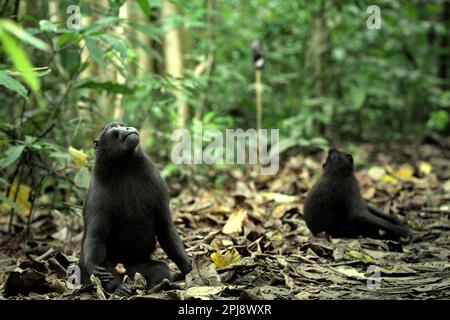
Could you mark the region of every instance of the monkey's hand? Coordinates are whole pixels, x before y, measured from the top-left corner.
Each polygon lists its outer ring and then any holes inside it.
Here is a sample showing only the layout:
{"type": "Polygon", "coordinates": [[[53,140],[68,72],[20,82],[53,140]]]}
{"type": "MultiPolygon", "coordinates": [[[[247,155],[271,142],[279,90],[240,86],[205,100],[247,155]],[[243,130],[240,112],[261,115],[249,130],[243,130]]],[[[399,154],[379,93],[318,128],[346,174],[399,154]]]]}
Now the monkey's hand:
{"type": "Polygon", "coordinates": [[[132,295],[132,294],[134,290],[134,286],[130,286],[130,285],[123,283],[114,291],[114,294],[118,296],[128,296],[132,295]]]}
{"type": "Polygon", "coordinates": [[[105,284],[114,279],[114,278],[113,274],[105,270],[107,269],[104,268],[99,266],[95,266],[92,274],[99,278],[103,285],[104,284],[105,284]]]}

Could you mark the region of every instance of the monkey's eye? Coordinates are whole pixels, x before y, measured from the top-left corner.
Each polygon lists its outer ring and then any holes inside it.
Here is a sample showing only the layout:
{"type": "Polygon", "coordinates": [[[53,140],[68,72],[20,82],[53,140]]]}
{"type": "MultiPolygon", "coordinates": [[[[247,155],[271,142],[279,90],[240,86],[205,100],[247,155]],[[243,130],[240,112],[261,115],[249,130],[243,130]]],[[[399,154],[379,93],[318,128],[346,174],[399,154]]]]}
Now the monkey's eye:
{"type": "Polygon", "coordinates": [[[120,138],[119,137],[119,135],[118,131],[113,131],[112,136],[116,139],[120,138]]]}
{"type": "Polygon", "coordinates": [[[347,157],[351,164],[352,162],[353,164],[353,158],[351,154],[346,154],[347,157]]]}

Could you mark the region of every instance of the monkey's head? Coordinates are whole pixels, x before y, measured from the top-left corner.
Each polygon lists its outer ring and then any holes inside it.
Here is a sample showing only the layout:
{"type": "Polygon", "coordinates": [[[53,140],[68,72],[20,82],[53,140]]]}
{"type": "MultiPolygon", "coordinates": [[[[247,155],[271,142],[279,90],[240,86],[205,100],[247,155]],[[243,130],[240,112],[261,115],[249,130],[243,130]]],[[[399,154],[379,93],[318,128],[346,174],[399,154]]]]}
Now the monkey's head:
{"type": "Polygon", "coordinates": [[[335,172],[353,174],[353,158],[351,154],[347,154],[343,152],[339,151],[335,149],[330,149],[326,160],[323,166],[325,172],[335,172]]]}
{"type": "Polygon", "coordinates": [[[101,152],[103,154],[107,154],[109,158],[115,158],[127,155],[135,151],[139,144],[139,134],[136,128],[130,127],[126,127],[123,123],[117,122],[111,122],[104,127],[99,138],[93,141],[94,147],[97,152],[101,152]]]}

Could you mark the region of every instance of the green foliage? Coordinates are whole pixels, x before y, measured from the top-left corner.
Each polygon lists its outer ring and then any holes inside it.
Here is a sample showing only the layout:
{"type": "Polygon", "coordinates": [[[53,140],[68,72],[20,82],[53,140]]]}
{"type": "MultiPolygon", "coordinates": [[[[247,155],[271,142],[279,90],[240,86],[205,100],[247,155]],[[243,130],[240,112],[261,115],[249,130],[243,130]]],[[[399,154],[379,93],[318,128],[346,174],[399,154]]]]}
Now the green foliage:
{"type": "Polygon", "coordinates": [[[19,82],[15,80],[15,79],[8,75],[8,73],[4,71],[0,71],[0,84],[8,89],[13,91],[17,93],[24,98],[27,99],[27,89],[19,82]]]}
{"type": "MultiPolygon", "coordinates": [[[[178,122],[177,101],[185,101],[192,110],[187,125],[193,135],[200,120],[204,129],[255,128],[255,74],[249,45],[255,39],[261,39],[265,56],[265,66],[262,72],[263,128],[280,128],[281,151],[293,148],[304,150],[327,147],[329,142],[388,139],[401,139],[422,134],[426,130],[446,131],[449,125],[450,97],[448,86],[439,75],[439,56],[445,53],[438,40],[448,34],[450,27],[442,18],[442,2],[379,1],[383,29],[370,31],[366,26],[368,1],[283,1],[279,0],[173,1],[181,13],[161,20],[161,1],[133,1],[109,0],[106,6],[79,1],[83,18],[80,30],[66,27],[66,9],[73,1],[57,1],[59,16],[51,16],[47,1],[30,2],[31,11],[17,21],[0,19],[0,169],[6,180],[0,184],[2,191],[9,188],[13,180],[19,178],[37,192],[51,186],[55,189],[56,207],[80,204],[89,181],[89,167],[78,168],[67,154],[69,145],[84,150],[92,161],[91,141],[105,122],[117,118],[142,130],[142,146],[160,163],[165,163],[164,176],[176,174],[185,177],[192,174],[192,168],[170,164],[171,134],[178,122]],[[186,49],[183,78],[177,79],[164,74],[164,35],[175,27],[184,27],[182,46],[186,49]],[[128,19],[119,15],[125,3],[132,3],[132,9],[145,19],[128,19]],[[151,61],[151,68],[140,65],[143,55],[151,61]],[[430,41],[430,30],[434,30],[436,40],[430,41]]],[[[208,168],[200,167],[196,174],[207,172],[208,168]]],[[[212,137],[203,137],[203,143],[208,144],[212,137]]]]}
{"type": "Polygon", "coordinates": [[[430,129],[438,131],[442,131],[443,130],[447,127],[450,122],[450,116],[448,111],[444,110],[439,110],[431,113],[430,119],[427,121],[427,125],[430,129]]]}

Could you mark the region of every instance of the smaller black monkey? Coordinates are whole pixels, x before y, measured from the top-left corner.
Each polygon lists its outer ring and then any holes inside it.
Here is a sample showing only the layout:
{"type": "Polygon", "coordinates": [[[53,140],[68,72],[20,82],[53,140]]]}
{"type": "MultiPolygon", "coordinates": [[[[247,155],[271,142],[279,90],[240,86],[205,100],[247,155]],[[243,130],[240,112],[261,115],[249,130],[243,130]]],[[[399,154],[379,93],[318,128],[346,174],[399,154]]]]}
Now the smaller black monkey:
{"type": "Polygon", "coordinates": [[[137,271],[146,278],[149,290],[159,285],[165,285],[172,278],[168,266],[163,262],[149,259],[151,254],[155,249],[156,238],[167,255],[173,260],[184,275],[191,271],[191,265],[170,214],[168,193],[164,183],[153,163],[143,152],[139,145],[139,132],[135,129],[114,121],[104,127],[100,136],[94,143],[96,154],[96,160],[83,211],[84,229],[80,259],[81,279],[83,284],[89,283],[90,274],[98,276],[107,291],[121,295],[131,294],[131,288],[122,284],[122,276],[116,269],[119,263],[124,265],[128,275],[133,276],[137,271]]]}
{"type": "Polygon", "coordinates": [[[398,239],[402,237],[408,237],[411,233],[410,229],[403,223],[395,218],[369,206],[361,195],[359,185],[354,175],[353,159],[351,155],[339,151],[334,149],[330,149],[326,161],[323,165],[324,169],[324,173],[309,192],[305,201],[304,208],[304,215],[307,226],[314,235],[323,231],[333,237],[340,237],[355,238],[359,236],[363,236],[375,238],[398,239]],[[380,230],[385,231],[384,235],[380,234],[380,230]]]}

